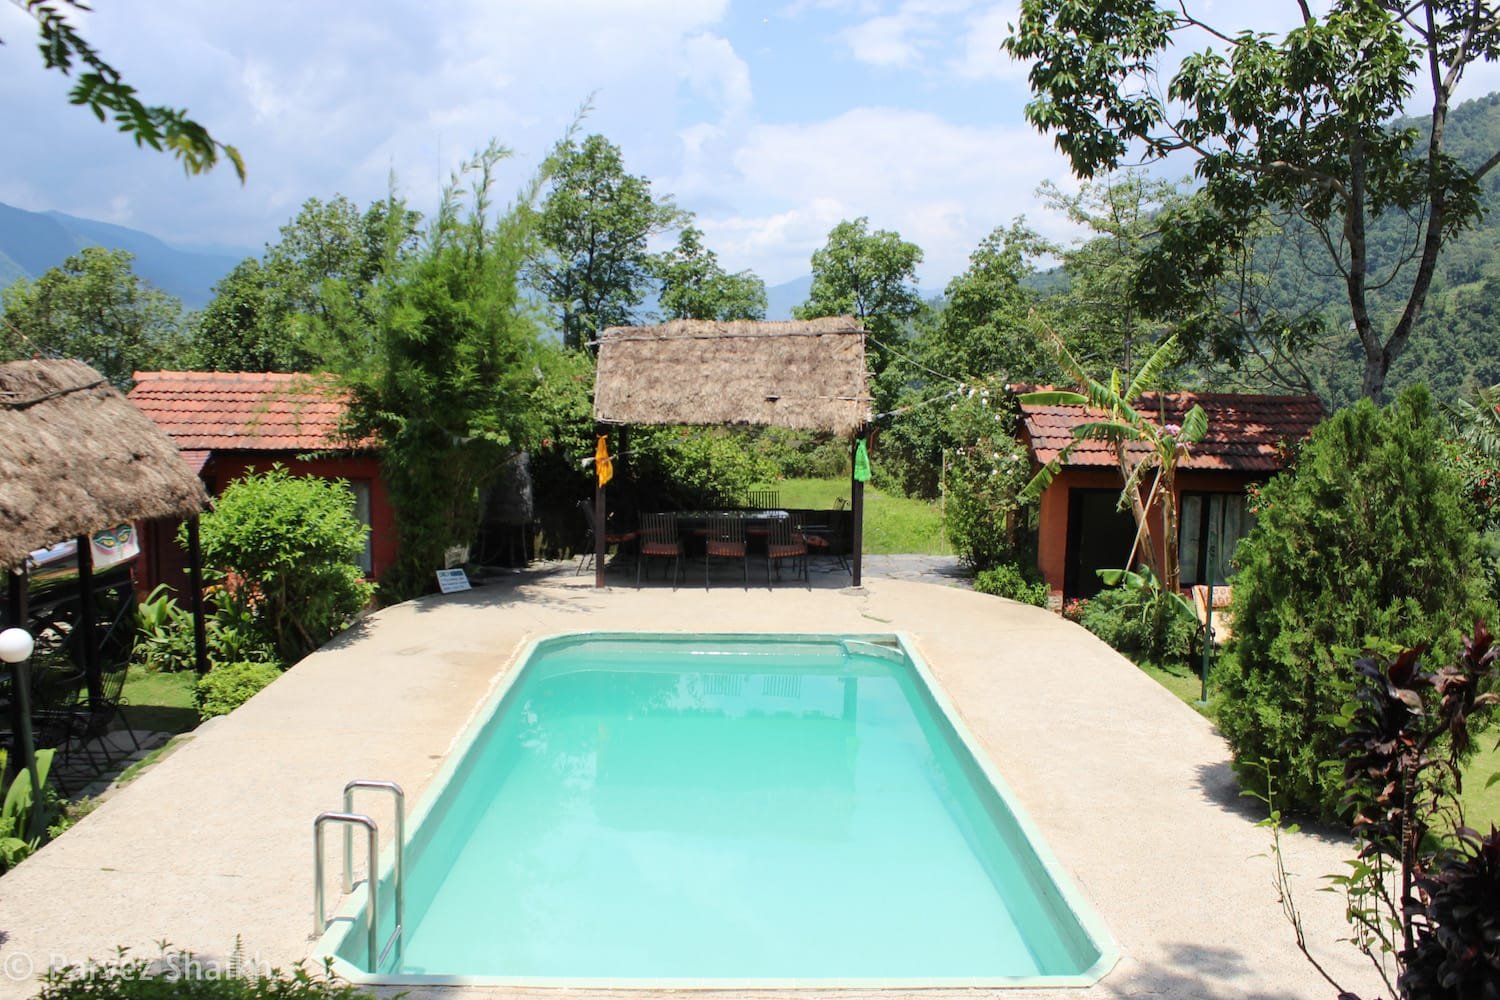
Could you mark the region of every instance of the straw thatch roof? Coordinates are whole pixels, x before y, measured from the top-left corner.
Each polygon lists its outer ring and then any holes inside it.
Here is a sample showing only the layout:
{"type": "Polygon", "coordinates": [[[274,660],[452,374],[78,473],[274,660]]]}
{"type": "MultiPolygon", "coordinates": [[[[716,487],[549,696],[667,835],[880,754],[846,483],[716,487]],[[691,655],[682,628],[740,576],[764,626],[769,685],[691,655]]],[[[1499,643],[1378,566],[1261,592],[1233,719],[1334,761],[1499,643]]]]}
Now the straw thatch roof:
{"type": "Polygon", "coordinates": [[[92,368],[75,360],[49,360],[0,363],[0,566],[11,568],[21,564],[29,551],[130,520],[189,515],[205,509],[208,497],[200,481],[183,462],[171,440],[92,368]]]}
{"type": "Polygon", "coordinates": [[[780,322],[675,320],[659,326],[616,327],[605,330],[599,340],[594,411],[596,421],[615,424],[676,425],[764,425],[851,435],[870,418],[870,402],[864,356],[864,331],[851,316],[780,322]]]}

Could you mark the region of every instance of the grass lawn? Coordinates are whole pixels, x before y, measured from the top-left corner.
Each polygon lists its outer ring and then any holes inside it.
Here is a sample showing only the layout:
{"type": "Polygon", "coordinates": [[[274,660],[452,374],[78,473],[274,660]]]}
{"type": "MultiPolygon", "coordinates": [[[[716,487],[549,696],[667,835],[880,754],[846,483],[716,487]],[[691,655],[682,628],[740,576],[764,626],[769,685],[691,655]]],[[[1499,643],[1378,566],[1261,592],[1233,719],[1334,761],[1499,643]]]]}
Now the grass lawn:
{"type": "Polygon", "coordinates": [[[1171,664],[1164,666],[1149,662],[1137,663],[1141,670],[1186,703],[1206,715],[1208,710],[1198,702],[1202,693],[1199,675],[1182,664],[1171,664]]]}
{"type": "MultiPolygon", "coordinates": [[[[1500,827],[1500,782],[1486,788],[1490,776],[1500,771],[1500,749],[1495,745],[1500,736],[1500,725],[1476,737],[1474,744],[1480,748],[1469,761],[1464,771],[1464,793],[1462,797],[1467,825],[1484,833],[1494,824],[1500,827]]],[[[1207,709],[1199,704],[1200,682],[1197,674],[1181,665],[1164,667],[1146,663],[1138,665],[1140,669],[1185,702],[1212,719],[1207,709]]]]}
{"type": "Polygon", "coordinates": [[[176,734],[192,730],[198,725],[198,715],[193,696],[196,674],[191,671],[168,673],[132,669],[124,688],[125,713],[133,729],[176,734]]]}
{"type": "Polygon", "coordinates": [[[1480,749],[1469,762],[1464,773],[1464,793],[1462,797],[1468,826],[1486,834],[1492,824],[1500,826],[1500,781],[1486,789],[1485,785],[1490,776],[1500,771],[1500,749],[1495,746],[1500,733],[1494,726],[1480,736],[1474,742],[1480,749]]]}
{"type": "MultiPolygon", "coordinates": [[[[868,554],[953,554],[944,534],[939,504],[885,494],[867,484],[865,490],[864,548],[868,554]]],[[[834,479],[786,479],[770,486],[779,490],[781,503],[790,508],[834,509],[837,498],[850,499],[850,481],[846,478],[834,479]]]]}

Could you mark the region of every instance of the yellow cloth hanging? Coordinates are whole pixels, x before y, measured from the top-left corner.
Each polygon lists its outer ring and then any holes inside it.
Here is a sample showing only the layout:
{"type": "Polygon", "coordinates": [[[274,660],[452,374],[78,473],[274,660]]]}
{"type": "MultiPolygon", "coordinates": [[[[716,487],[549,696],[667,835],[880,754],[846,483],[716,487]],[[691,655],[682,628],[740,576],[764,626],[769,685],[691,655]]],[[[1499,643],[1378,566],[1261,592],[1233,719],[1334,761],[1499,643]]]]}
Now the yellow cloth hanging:
{"type": "Polygon", "coordinates": [[[603,487],[613,478],[613,463],[607,448],[607,435],[598,435],[595,461],[599,487],[603,487]]]}

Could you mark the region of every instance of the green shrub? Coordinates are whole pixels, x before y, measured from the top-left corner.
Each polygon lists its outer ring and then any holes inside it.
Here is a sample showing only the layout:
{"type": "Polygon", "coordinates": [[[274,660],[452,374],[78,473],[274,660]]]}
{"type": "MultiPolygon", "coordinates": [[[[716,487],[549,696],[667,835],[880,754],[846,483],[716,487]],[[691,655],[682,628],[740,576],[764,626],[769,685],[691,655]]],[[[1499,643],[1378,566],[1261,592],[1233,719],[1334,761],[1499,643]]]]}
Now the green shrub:
{"type": "Polygon", "coordinates": [[[735,428],[734,432],[741,436],[746,448],[773,467],[778,478],[836,478],[849,476],[851,456],[849,442],[835,436],[779,427],[758,427],[745,429],[735,428]]]}
{"type": "Polygon", "coordinates": [[[1103,590],[1085,603],[1078,619],[1083,626],[1118,651],[1134,658],[1162,665],[1186,663],[1192,655],[1198,630],[1197,617],[1179,596],[1166,593],[1150,572],[1124,574],[1120,584],[1103,590]]]}
{"type": "Polygon", "coordinates": [[[193,668],[195,655],[192,614],[180,606],[165,583],[156,587],[137,607],[137,634],[131,657],[132,663],[148,671],[157,672],[172,672],[193,668]]]}
{"type": "Polygon", "coordinates": [[[640,495],[669,508],[692,509],[713,506],[721,501],[742,502],[757,484],[776,479],[776,464],[747,449],[739,436],[723,429],[681,428],[646,430],[633,440],[632,486],[640,495]]]}
{"type": "MultiPolygon", "coordinates": [[[[196,669],[196,660],[193,617],[170,593],[166,585],[160,585],[138,606],[136,639],[130,661],[143,669],[154,672],[176,672],[196,669]]],[[[238,592],[223,586],[210,588],[207,596],[210,607],[205,620],[206,646],[211,662],[227,662],[243,660],[275,661],[275,654],[260,635],[254,620],[254,614],[241,588],[238,592]]]]}
{"type": "Polygon", "coordinates": [[[230,484],[200,521],[203,558],[227,582],[234,597],[245,600],[249,615],[243,624],[254,631],[283,663],[293,664],[348,625],[374,594],[374,587],[363,580],[356,559],[363,549],[366,530],[353,515],[353,498],[342,482],[310,477],[294,477],[278,465],[263,475],[251,474],[230,484]]]}
{"type": "Polygon", "coordinates": [[[1337,762],[1340,731],[1326,721],[1351,699],[1355,683],[1346,650],[1363,648],[1370,637],[1407,646],[1429,643],[1436,658],[1455,655],[1461,632],[1485,611],[1476,532],[1458,480],[1440,448],[1440,429],[1425,388],[1408,390],[1383,410],[1365,400],[1318,426],[1301,450],[1294,469],[1271,480],[1261,491],[1258,523],[1237,549],[1231,652],[1217,671],[1216,719],[1232,750],[1243,783],[1256,782],[1254,765],[1265,759],[1285,807],[1331,819],[1340,816],[1345,786],[1337,762]]]}
{"type": "Polygon", "coordinates": [[[127,949],[119,949],[112,958],[48,969],[41,977],[41,988],[33,1000],[371,1000],[372,995],[338,979],[329,972],[311,973],[299,962],[289,974],[245,957],[237,939],[235,949],[227,959],[213,959],[182,951],[173,951],[163,942],[159,957],[153,961],[129,957],[127,949]]]}
{"type": "Polygon", "coordinates": [[[240,706],[281,675],[281,669],[273,663],[248,661],[220,663],[198,680],[194,688],[194,697],[202,720],[227,714],[240,706]]]}
{"type": "Polygon", "coordinates": [[[975,577],[974,588],[976,592],[997,596],[1039,607],[1047,607],[1049,588],[1034,569],[1028,573],[1022,566],[1015,564],[1003,564],[980,572],[975,577]]]}

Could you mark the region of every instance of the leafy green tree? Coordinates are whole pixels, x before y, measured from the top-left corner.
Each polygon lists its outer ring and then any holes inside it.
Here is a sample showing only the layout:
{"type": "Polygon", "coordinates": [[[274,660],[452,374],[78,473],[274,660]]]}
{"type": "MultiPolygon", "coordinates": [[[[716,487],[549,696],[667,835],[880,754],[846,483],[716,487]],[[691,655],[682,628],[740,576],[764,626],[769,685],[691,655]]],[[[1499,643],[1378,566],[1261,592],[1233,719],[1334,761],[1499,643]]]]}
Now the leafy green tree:
{"type": "Polygon", "coordinates": [[[1050,207],[1064,212],[1073,223],[1084,226],[1091,235],[1062,252],[1063,268],[1069,280],[1066,289],[1054,303],[1056,315],[1072,354],[1097,378],[1113,371],[1133,372],[1138,348],[1150,350],[1163,334],[1162,323],[1141,307],[1134,295],[1144,250],[1157,236],[1158,214],[1176,195],[1175,185],[1127,169],[1083,184],[1077,194],[1069,194],[1046,181],[1039,192],[1050,207]]]}
{"type": "Polygon", "coordinates": [[[659,301],[665,319],[754,320],[764,319],[767,306],[765,286],[762,279],[748,271],[731,274],[722,269],[714,252],[703,245],[701,231],[689,225],[682,228],[676,248],[658,256],[655,267],[661,286],[659,301]]]}
{"type": "Polygon", "coordinates": [[[354,516],[353,496],[342,482],[311,477],[294,477],[277,465],[263,475],[253,473],[231,483],[216,500],[213,509],[202,516],[200,540],[204,559],[228,585],[251,588],[252,625],[284,664],[293,664],[343,629],[369,601],[375,588],[362,580],[356,560],[363,549],[366,529],[354,516]]]}
{"type": "Polygon", "coordinates": [[[1348,668],[1348,651],[1363,649],[1369,637],[1409,646],[1428,643],[1440,660],[1455,654],[1461,630],[1486,613],[1476,531],[1459,482],[1441,447],[1442,430],[1425,388],[1413,386],[1382,410],[1367,400],[1339,412],[1316,429],[1302,447],[1293,469],[1276,476],[1261,489],[1258,522],[1237,549],[1231,651],[1215,672],[1217,724],[1230,744],[1242,782],[1264,788],[1264,760],[1286,807],[1332,819],[1343,813],[1344,781],[1324,764],[1338,759],[1339,731],[1325,721],[1350,699],[1356,678],[1348,668]]]}
{"type": "MultiPolygon", "coordinates": [[[[807,301],[794,311],[799,320],[849,314],[862,321],[875,338],[889,345],[904,340],[906,324],[917,316],[923,304],[916,286],[916,268],[923,260],[922,250],[915,244],[902,240],[897,232],[886,230],[869,231],[867,217],[841,222],[830,231],[826,244],[814,252],[811,259],[813,281],[807,301]]],[[[883,360],[876,369],[883,370],[883,360]]]]}
{"type": "Polygon", "coordinates": [[[217,164],[221,155],[231,163],[242,183],[245,178],[244,162],[236,149],[215,139],[203,125],[188,117],[186,110],[144,105],[132,88],[67,21],[67,11],[87,11],[89,7],[81,0],[16,0],[17,5],[38,22],[39,50],[47,68],[72,76],[77,63],[82,69],[68,98],[72,104],[87,107],[101,122],[112,116],[120,131],[132,137],[137,144],[173,153],[191,175],[207,171],[217,164]]]}
{"type": "Polygon", "coordinates": [[[968,269],[951,280],[946,289],[943,307],[931,332],[919,338],[913,347],[929,366],[959,378],[996,375],[1006,380],[1046,380],[1057,372],[1051,350],[1038,342],[1028,317],[1038,304],[1038,297],[1027,285],[1036,272],[1035,260],[1058,251],[1056,247],[1025,226],[1024,219],[1017,219],[1008,227],[996,227],[970,255],[968,269]]]}
{"type": "Polygon", "coordinates": [[[309,371],[316,366],[316,354],[308,342],[305,317],[290,310],[278,294],[268,268],[253,256],[242,261],[214,286],[214,297],[196,317],[192,339],[193,368],[214,371],[286,372],[309,371]]]}
{"type": "Polygon", "coordinates": [[[606,327],[630,323],[633,309],[643,301],[653,275],[649,238],[676,225],[682,215],[669,198],[654,198],[648,178],[626,174],[619,148],[598,134],[586,137],[580,145],[569,138],[559,145],[550,159],[550,189],[542,203],[537,223],[538,251],[527,267],[528,280],[556,307],[564,345],[575,348],[586,346],[606,327]]]}
{"type": "MultiPolygon", "coordinates": [[[[495,169],[511,152],[493,143],[463,166],[445,191],[438,214],[426,227],[419,250],[398,268],[390,269],[377,301],[371,352],[344,375],[352,391],[349,426],[356,435],[374,434],[382,443],[382,469],[395,508],[400,556],[381,584],[386,595],[397,601],[431,590],[448,547],[471,544],[477,532],[480,496],[512,456],[542,435],[533,396],[546,381],[538,357],[538,331],[518,286],[531,235],[531,190],[516,207],[492,221],[495,169]]],[[[387,223],[400,229],[399,217],[392,214],[387,223]]]]}
{"type": "Polygon", "coordinates": [[[869,332],[866,348],[868,365],[876,377],[872,390],[876,412],[891,412],[909,381],[899,369],[882,378],[907,339],[908,328],[925,307],[916,288],[915,269],[922,260],[922,250],[890,230],[869,231],[867,217],[839,223],[830,232],[826,244],[811,255],[812,283],[807,302],[793,310],[799,320],[849,314],[860,320],[869,332]]]}
{"type": "Polygon", "coordinates": [[[341,195],[329,201],[308,199],[293,220],[281,228],[279,241],[267,246],[263,261],[248,257],[215,286],[215,297],[199,317],[193,340],[197,365],[215,371],[307,371],[322,367],[341,367],[340,358],[356,357],[368,351],[370,333],[375,321],[375,302],[388,269],[396,266],[414,250],[420,215],[393,196],[373,203],[363,212],[341,195]]]}
{"type": "Polygon", "coordinates": [[[187,338],[181,302],[137,278],[132,268],[133,255],[125,251],[88,246],[34,281],[21,279],[0,293],[0,349],[5,360],[39,357],[71,357],[87,362],[122,390],[130,386],[133,371],[178,367],[186,355],[187,338]]]}
{"type": "MultiPolygon", "coordinates": [[[[883,486],[893,486],[911,496],[934,497],[939,491],[945,459],[977,447],[985,456],[995,449],[981,447],[976,436],[991,436],[1000,411],[989,411],[989,427],[980,427],[969,418],[968,395],[955,403],[956,381],[977,392],[979,401],[987,408],[990,390],[998,397],[1005,381],[1051,381],[1057,370],[1049,351],[1039,345],[1027,317],[1040,303],[1027,283],[1035,274],[1034,260],[1055,249],[1018,219],[1008,227],[994,229],[971,254],[969,268],[949,282],[941,309],[918,318],[915,335],[900,356],[893,357],[878,381],[884,398],[895,397],[880,440],[880,478],[883,486]]],[[[958,476],[970,463],[960,463],[948,475],[946,492],[951,501],[958,476]]],[[[975,468],[987,476],[989,466],[981,461],[975,468]]],[[[987,484],[972,484],[983,493],[990,490],[987,484]]]]}
{"type": "Polygon", "coordinates": [[[1326,263],[1340,275],[1364,360],[1362,395],[1379,400],[1392,362],[1405,351],[1426,301],[1442,246],[1478,219],[1480,183],[1500,160],[1496,148],[1471,167],[1453,157],[1446,138],[1452,94],[1467,66],[1500,55],[1500,20],[1491,4],[1454,0],[1335,0],[1321,16],[1302,2],[1303,23],[1283,35],[1224,31],[1201,22],[1184,4],[1166,7],[1149,0],[1024,0],[1019,21],[1004,46],[1011,55],[1033,62],[1029,75],[1035,97],[1025,112],[1034,126],[1053,135],[1080,178],[1114,169],[1137,150],[1149,160],[1180,152],[1194,157],[1210,212],[1198,215],[1189,237],[1167,243],[1181,255],[1157,273],[1201,276],[1222,268],[1252,236],[1254,220],[1270,209],[1304,220],[1320,238],[1326,263]],[[1213,46],[1184,57],[1161,98],[1149,82],[1169,45],[1185,51],[1190,32],[1202,32],[1213,46]],[[1370,232],[1378,219],[1405,215],[1409,240],[1384,257],[1371,245],[1370,232]],[[1428,128],[1387,127],[1411,101],[1416,87],[1432,90],[1428,128]],[[1403,304],[1389,324],[1378,324],[1370,304],[1374,288],[1399,289],[1403,304]]]}

